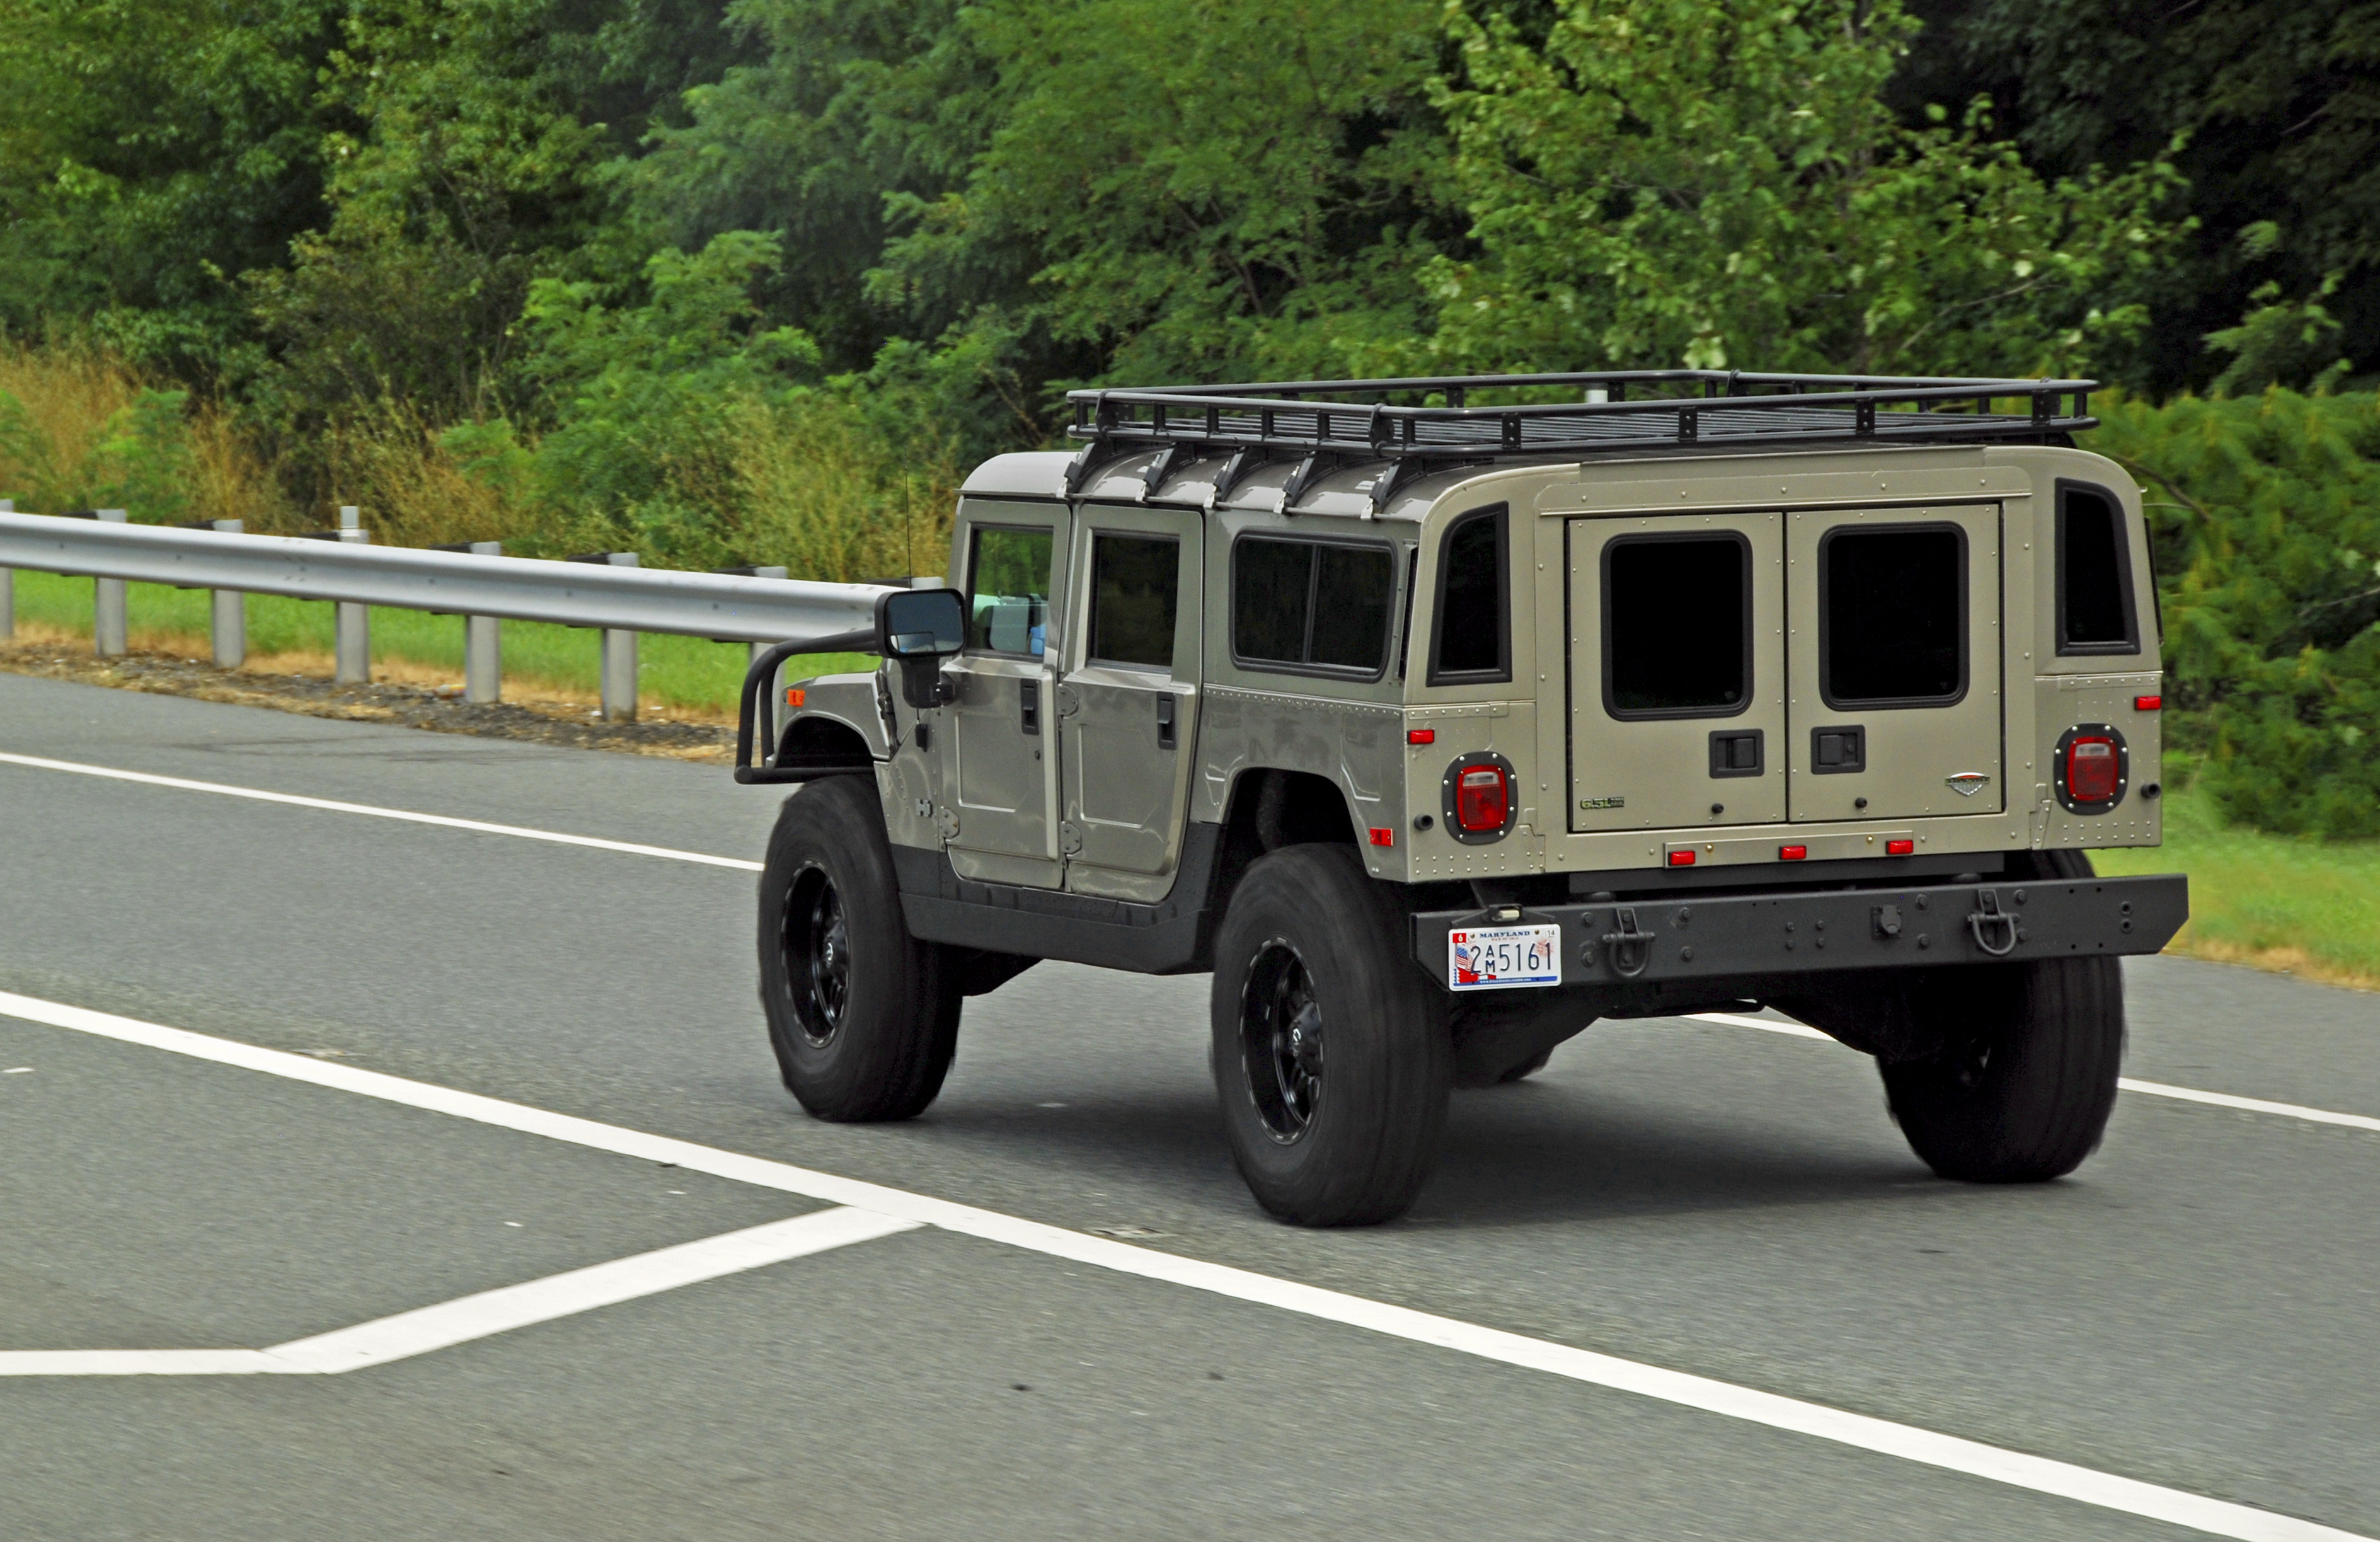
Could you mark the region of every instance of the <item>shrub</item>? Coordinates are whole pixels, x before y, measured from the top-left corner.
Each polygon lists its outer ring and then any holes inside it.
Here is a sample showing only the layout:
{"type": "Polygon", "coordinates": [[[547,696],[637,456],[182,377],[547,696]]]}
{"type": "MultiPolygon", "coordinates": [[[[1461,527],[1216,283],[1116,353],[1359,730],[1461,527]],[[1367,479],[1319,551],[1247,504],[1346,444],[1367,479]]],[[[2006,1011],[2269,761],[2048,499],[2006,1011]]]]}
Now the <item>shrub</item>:
{"type": "Polygon", "coordinates": [[[2174,739],[2206,752],[2203,783],[2227,818],[2270,830],[2345,837],[2380,833],[2380,395],[2309,396],[2277,388],[2242,399],[2181,398],[2161,408],[2119,398],[2101,408],[2105,426],[2086,438],[2085,447],[2116,458],[2145,484],[2158,560],[2174,739]]]}

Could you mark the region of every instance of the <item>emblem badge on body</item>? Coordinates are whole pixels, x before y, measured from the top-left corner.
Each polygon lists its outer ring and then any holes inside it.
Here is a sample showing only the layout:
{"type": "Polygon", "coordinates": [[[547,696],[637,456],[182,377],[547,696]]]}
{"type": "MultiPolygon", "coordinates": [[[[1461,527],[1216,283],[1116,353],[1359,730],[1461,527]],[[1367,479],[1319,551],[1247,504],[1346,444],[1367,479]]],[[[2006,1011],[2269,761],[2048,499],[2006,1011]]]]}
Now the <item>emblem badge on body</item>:
{"type": "Polygon", "coordinates": [[[1948,776],[1945,780],[1948,786],[1963,797],[1972,797],[1990,782],[1991,778],[1988,774],[1973,771],[1963,771],[1948,776]]]}

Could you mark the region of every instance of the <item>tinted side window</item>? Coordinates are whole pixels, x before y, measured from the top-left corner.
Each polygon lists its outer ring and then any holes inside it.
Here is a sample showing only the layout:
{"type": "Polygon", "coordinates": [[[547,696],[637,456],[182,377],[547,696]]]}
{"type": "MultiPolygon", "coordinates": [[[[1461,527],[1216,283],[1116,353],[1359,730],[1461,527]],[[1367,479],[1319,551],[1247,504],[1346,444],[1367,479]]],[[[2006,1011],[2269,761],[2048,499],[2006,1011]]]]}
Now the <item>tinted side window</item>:
{"type": "Polygon", "coordinates": [[[967,644],[972,649],[1039,657],[1044,650],[1048,588],[1051,567],[1054,534],[1050,530],[979,527],[972,532],[969,568],[969,625],[967,644]]]}
{"type": "Polygon", "coordinates": [[[1386,549],[1245,536],[1234,545],[1232,563],[1233,650],[1241,661],[1293,668],[1378,674],[1384,669],[1394,574],[1393,555],[1386,549]]]}
{"type": "Polygon", "coordinates": [[[2101,490],[2061,484],[2057,500],[2058,650],[2061,654],[2136,651],[2138,648],[2127,542],[2118,503],[2101,490]]]}
{"type": "Polygon", "coordinates": [[[1820,693],[1829,707],[1888,705],[1948,705],[1964,695],[1966,680],[1966,554],[1963,535],[1953,526],[1882,528],[1840,528],[1823,538],[1820,548],[1820,693]]]}
{"type": "Polygon", "coordinates": [[[1244,538],[1233,550],[1233,650],[1242,659],[1298,664],[1304,661],[1314,548],[1305,543],[1244,538]]]}
{"type": "Polygon", "coordinates": [[[1510,679],[1509,631],[1506,612],[1506,510],[1500,506],[1463,516],[1449,530],[1441,549],[1439,573],[1437,616],[1429,680],[1433,684],[1510,679]]]}
{"type": "Polygon", "coordinates": [[[1091,661],[1172,668],[1178,592],[1179,542],[1171,538],[1099,533],[1094,538],[1088,656],[1091,661]]]}
{"type": "Polygon", "coordinates": [[[1603,606],[1607,709],[1613,717],[1634,718],[1732,715],[1750,706],[1751,576],[1748,541],[1737,535],[1645,540],[1619,537],[1605,547],[1603,606]]]}
{"type": "Polygon", "coordinates": [[[1320,546],[1317,548],[1316,592],[1308,662],[1377,673],[1383,667],[1393,578],[1393,558],[1389,551],[1372,547],[1320,546]]]}

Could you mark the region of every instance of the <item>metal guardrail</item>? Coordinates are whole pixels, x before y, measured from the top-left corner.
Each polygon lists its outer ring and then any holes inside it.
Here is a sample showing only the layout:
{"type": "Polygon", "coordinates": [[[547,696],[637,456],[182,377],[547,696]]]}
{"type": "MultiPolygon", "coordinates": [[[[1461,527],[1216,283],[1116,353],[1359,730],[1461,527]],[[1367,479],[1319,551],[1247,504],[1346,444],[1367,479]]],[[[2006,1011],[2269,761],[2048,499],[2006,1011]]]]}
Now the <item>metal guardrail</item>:
{"type": "MultiPolygon", "coordinates": [[[[657,633],[763,645],[856,632],[872,626],[876,601],[891,586],[644,569],[610,561],[551,561],[461,552],[371,546],[346,510],[333,540],[238,534],[222,530],[122,523],[115,510],[95,519],[0,511],[0,615],[6,615],[8,569],[95,577],[105,590],[128,580],[235,594],[262,593],[353,607],[373,606],[602,629],[611,634],[657,633]]],[[[608,678],[633,650],[606,646],[605,716],[634,716],[634,683],[608,678]]],[[[361,650],[342,626],[342,678],[349,652],[361,650]]],[[[121,637],[98,637],[102,650],[123,651],[121,637]]]]}

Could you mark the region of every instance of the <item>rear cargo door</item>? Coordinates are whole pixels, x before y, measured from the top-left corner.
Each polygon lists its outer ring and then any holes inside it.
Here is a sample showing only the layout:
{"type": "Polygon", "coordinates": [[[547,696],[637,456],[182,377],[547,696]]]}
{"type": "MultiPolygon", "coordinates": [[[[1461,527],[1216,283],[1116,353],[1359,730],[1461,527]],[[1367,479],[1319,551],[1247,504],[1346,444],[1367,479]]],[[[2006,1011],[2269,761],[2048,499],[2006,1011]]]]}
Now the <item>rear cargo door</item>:
{"type": "Polygon", "coordinates": [[[1782,742],[1787,723],[1782,514],[1755,513],[1572,520],[1568,528],[1571,722],[1569,827],[1572,832],[1776,822],[1786,818],[1787,800],[1782,742]]]}
{"type": "Polygon", "coordinates": [[[1996,812],[2004,807],[2000,511],[1997,504],[1927,509],[1796,512],[1787,516],[1788,604],[1791,614],[1791,804],[1794,821],[1889,819],[1996,812]]]}

